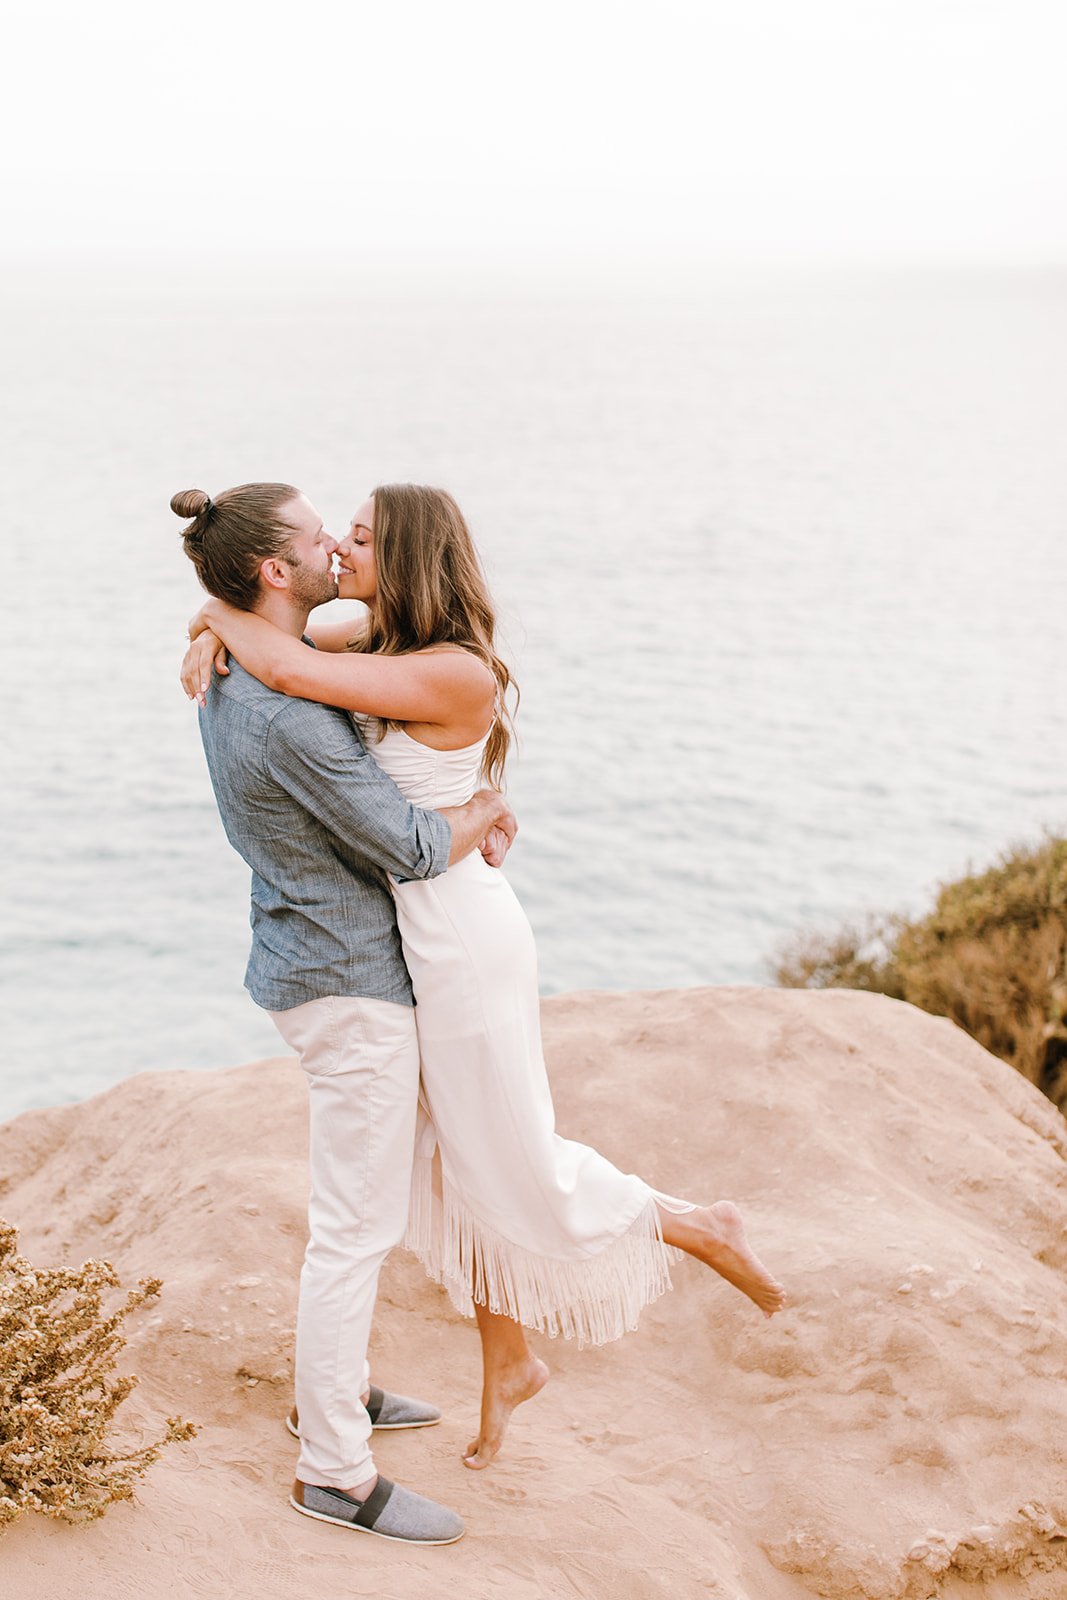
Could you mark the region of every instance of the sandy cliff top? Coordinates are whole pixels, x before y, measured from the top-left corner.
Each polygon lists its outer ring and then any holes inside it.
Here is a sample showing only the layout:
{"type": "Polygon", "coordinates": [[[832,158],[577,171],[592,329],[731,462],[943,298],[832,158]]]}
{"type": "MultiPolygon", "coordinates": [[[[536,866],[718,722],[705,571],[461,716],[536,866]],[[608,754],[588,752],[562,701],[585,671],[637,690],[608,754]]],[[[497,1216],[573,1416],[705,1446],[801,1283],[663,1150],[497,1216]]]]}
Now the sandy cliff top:
{"type": "Polygon", "coordinates": [[[179,1412],[203,1425],[193,1443],[170,1447],[129,1505],[84,1530],[24,1517],[1,1541],[6,1588],[24,1600],[126,1600],[126,1596],[415,1597],[714,1600],[912,1600],[986,1592],[1000,1600],[1060,1600],[1067,1591],[1067,1180],[1067,1124],[1035,1090],[951,1025],[879,996],[731,988],[627,995],[575,994],[544,1003],[545,1037],[562,1133],[591,1142],[663,1190],[697,1199],[733,1198],[742,1205],[755,1246],[790,1289],[792,1307],[772,1322],[695,1262],[675,1269],[675,1291],[644,1313],[639,1332],[598,1351],[535,1338],[554,1379],[515,1419],[500,1462],[474,1475],[458,1459],[475,1429],[480,1373],[477,1338],[412,1260],[396,1252],[383,1274],[372,1354],[376,1381],[442,1405],[442,1427],[376,1438],[380,1469],[455,1506],[467,1520],[468,1536],[452,1548],[417,1551],[301,1519],[286,1506],[296,1451],[281,1422],[291,1399],[292,1324],[304,1232],[304,1088],[296,1063],[280,1059],[220,1072],[143,1074],[82,1105],[29,1114],[0,1129],[0,1213],[20,1228],[22,1251],[42,1265],[106,1255],[128,1283],[158,1272],[163,1296],[135,1317],[120,1369],[139,1372],[143,1383],[122,1414],[154,1433],[164,1414],[179,1412]]]}

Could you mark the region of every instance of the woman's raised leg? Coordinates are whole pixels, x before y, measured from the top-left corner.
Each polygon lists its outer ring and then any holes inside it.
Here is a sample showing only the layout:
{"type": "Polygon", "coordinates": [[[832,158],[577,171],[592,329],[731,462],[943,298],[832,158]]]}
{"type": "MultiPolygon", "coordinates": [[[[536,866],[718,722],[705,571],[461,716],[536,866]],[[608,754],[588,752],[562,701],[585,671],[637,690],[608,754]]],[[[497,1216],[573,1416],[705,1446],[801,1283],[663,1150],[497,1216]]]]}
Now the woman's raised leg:
{"type": "Polygon", "coordinates": [[[785,1291],[755,1254],[748,1243],[740,1211],[731,1201],[722,1201],[703,1207],[656,1196],[664,1242],[692,1255],[723,1277],[747,1296],[769,1317],[785,1304],[785,1291]]]}
{"type": "MultiPolygon", "coordinates": [[[[701,1261],[744,1293],[769,1317],[785,1305],[785,1291],[750,1248],[739,1209],[732,1202],[722,1201],[703,1207],[657,1194],[656,1199],[663,1241],[701,1261]]],[[[549,1377],[548,1367],[529,1349],[524,1328],[514,1320],[476,1303],[475,1309],[483,1353],[483,1386],[480,1429],[463,1459],[468,1468],[480,1469],[490,1464],[500,1450],[513,1409],[539,1392],[549,1377]]]]}

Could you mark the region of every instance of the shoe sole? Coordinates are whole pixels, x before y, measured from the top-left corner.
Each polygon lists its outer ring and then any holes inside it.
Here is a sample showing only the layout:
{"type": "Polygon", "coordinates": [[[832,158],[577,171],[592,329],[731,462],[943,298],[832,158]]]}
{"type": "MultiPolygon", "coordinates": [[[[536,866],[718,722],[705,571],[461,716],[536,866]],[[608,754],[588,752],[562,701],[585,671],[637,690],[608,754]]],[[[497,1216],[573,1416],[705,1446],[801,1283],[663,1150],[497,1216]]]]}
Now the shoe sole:
{"type": "Polygon", "coordinates": [[[463,1537],[465,1529],[448,1538],[438,1539],[419,1539],[386,1533],[376,1527],[368,1527],[350,1520],[315,1511],[300,1504],[291,1494],[288,1502],[299,1513],[315,1520],[321,1520],[354,1531],[364,1532],[390,1541],[419,1546],[445,1546],[456,1542],[463,1537]]]}
{"type": "MultiPolygon", "coordinates": [[[[379,1424],[373,1425],[373,1431],[394,1431],[407,1430],[437,1425],[443,1420],[439,1417],[420,1421],[379,1424]]],[[[288,1415],[285,1419],[285,1425],[289,1433],[296,1439],[301,1439],[298,1429],[294,1427],[288,1415]]]]}

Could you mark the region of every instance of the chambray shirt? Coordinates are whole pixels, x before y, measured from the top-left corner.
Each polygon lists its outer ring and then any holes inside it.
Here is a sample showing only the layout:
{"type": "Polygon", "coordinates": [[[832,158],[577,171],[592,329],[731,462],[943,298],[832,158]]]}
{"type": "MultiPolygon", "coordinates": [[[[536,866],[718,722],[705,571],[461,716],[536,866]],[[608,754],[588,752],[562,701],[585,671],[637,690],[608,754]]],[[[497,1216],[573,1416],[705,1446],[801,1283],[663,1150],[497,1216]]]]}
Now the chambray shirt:
{"type": "Polygon", "coordinates": [[[251,950],[244,983],[257,1005],[278,1012],[327,995],[369,997],[411,1005],[413,998],[385,873],[408,879],[431,878],[445,871],[451,846],[451,828],[437,813],[413,807],[371,758],[349,716],[344,711],[273,692],[243,670],[231,656],[229,676],[214,674],[199,725],[216,798],[229,841],[251,867],[251,950]]]}

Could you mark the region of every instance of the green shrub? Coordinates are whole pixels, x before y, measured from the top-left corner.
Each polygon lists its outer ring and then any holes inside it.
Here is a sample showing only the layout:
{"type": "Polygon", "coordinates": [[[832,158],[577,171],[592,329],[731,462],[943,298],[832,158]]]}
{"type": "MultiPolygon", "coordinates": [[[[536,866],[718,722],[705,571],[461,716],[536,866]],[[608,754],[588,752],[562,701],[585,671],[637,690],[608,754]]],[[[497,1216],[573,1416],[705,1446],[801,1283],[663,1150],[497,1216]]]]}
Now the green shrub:
{"type": "Polygon", "coordinates": [[[116,1411],[138,1381],[135,1377],[113,1377],[117,1354],[126,1345],[120,1327],[128,1314],[160,1291],[160,1280],[145,1280],[115,1309],[105,1312],[104,1292],[120,1287],[115,1271],[107,1261],[88,1260],[79,1268],[37,1269],[17,1252],[17,1231],[0,1221],[0,1531],[28,1509],[78,1524],[102,1517],[111,1502],[133,1498],[135,1482],[158,1457],[165,1443],[193,1437],[194,1425],[169,1417],[164,1438],[127,1454],[115,1454],[106,1437],[116,1411]]]}
{"type": "Polygon", "coordinates": [[[992,1052],[1013,1065],[1067,1112],[1067,839],[1050,837],[1034,848],[1013,848],[988,870],[941,886],[932,912],[918,919],[888,918],[862,928],[846,927],[832,935],[800,937],[784,949],[776,968],[777,983],[789,987],[847,987],[883,992],[955,1021],[992,1052]]]}

